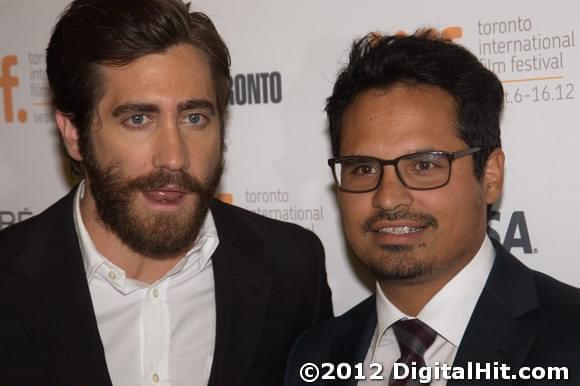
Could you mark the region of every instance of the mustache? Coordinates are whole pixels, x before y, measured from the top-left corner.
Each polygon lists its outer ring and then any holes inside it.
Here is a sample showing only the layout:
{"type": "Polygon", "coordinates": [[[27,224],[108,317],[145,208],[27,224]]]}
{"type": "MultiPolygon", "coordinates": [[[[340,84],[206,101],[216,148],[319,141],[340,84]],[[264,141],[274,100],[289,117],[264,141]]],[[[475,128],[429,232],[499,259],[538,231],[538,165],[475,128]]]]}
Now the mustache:
{"type": "Polygon", "coordinates": [[[391,210],[379,209],[363,223],[363,229],[366,233],[372,231],[372,227],[379,221],[385,221],[408,220],[420,223],[427,227],[431,226],[437,229],[438,225],[438,222],[436,218],[429,214],[418,212],[412,212],[408,210],[397,210],[393,211],[391,210]]]}
{"type": "Polygon", "coordinates": [[[203,193],[209,188],[198,179],[194,177],[182,170],[171,172],[162,168],[161,170],[154,171],[146,175],[137,177],[129,181],[126,185],[126,189],[135,190],[147,191],[160,189],[168,185],[174,186],[185,193],[203,193]]]}

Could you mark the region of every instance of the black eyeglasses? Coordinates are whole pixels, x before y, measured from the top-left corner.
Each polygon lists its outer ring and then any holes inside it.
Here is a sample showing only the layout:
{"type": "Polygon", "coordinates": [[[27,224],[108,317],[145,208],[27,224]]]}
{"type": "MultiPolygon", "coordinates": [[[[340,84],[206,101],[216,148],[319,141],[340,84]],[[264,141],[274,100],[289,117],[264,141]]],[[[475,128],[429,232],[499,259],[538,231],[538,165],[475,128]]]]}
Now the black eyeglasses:
{"type": "Polygon", "coordinates": [[[327,161],[332,170],[334,178],[338,188],[346,192],[361,193],[373,191],[380,185],[383,177],[383,166],[388,165],[393,165],[400,182],[409,189],[418,190],[428,190],[435,189],[445,186],[450,180],[452,162],[457,159],[481,151],[480,146],[455,152],[433,151],[420,152],[404,155],[395,159],[387,160],[369,156],[348,156],[332,158],[327,161]]]}

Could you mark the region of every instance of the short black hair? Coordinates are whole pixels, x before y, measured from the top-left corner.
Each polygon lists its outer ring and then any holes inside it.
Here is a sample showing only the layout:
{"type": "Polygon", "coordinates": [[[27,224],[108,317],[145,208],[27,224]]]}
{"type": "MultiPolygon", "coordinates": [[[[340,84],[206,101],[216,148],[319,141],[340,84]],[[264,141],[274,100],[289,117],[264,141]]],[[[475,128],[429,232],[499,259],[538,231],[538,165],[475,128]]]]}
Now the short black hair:
{"type": "MultiPolygon", "coordinates": [[[[184,43],[202,50],[209,60],[221,123],[223,145],[225,117],[230,89],[230,58],[228,50],[209,17],[200,12],[189,12],[189,5],[179,0],[74,0],[61,14],[52,32],[47,49],[47,73],[54,107],[68,117],[79,132],[79,144],[82,155],[89,150],[89,128],[93,120],[96,107],[105,92],[98,65],[122,66],[148,54],[161,53],[176,45],[184,43]]],[[[71,159],[74,172],[80,173],[80,164],[71,159]]]]}
{"type": "Polygon", "coordinates": [[[371,33],[353,43],[348,64],[340,71],[331,96],[327,100],[326,106],[332,150],[334,157],[340,155],[342,121],[345,111],[358,95],[370,89],[386,89],[401,84],[410,86],[429,85],[439,87],[449,93],[454,98],[457,114],[457,128],[460,136],[469,147],[481,147],[482,151],[474,154],[474,173],[479,180],[482,176],[486,161],[493,150],[501,147],[500,130],[500,119],[503,108],[504,96],[502,84],[495,74],[487,69],[474,55],[465,48],[441,37],[438,33],[431,29],[421,29],[410,35],[382,35],[371,33]]]}

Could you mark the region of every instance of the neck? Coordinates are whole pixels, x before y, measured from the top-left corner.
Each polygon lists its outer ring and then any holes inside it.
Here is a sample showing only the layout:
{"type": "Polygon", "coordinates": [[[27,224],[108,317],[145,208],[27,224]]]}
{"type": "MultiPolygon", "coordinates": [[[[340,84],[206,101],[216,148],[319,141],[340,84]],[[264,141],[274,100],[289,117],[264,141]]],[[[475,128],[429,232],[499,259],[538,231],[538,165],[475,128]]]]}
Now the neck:
{"type": "Polygon", "coordinates": [[[151,284],[162,278],[168,272],[182,259],[186,252],[185,250],[173,255],[152,258],[138,253],[134,251],[128,246],[112,231],[101,221],[98,215],[95,203],[87,188],[84,196],[80,202],[80,211],[83,222],[93,243],[100,254],[104,256],[111,262],[120,268],[124,270],[128,278],[151,284]]]}

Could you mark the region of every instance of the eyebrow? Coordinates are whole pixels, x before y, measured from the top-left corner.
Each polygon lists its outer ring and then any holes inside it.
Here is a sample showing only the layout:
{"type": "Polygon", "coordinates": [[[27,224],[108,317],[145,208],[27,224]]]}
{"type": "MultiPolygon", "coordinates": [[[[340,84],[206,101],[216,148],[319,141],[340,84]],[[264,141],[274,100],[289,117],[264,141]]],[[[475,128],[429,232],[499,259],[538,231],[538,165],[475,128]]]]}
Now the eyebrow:
{"type": "Polygon", "coordinates": [[[193,99],[180,103],[177,108],[178,112],[182,112],[187,110],[200,109],[205,109],[211,115],[215,115],[216,108],[213,103],[208,100],[202,99],[193,99]]]}
{"type": "MultiPolygon", "coordinates": [[[[401,155],[402,156],[419,153],[435,152],[440,151],[446,151],[436,147],[422,147],[417,149],[409,151],[408,151],[401,155]]],[[[355,152],[355,153],[347,155],[343,155],[345,156],[352,157],[371,157],[376,158],[376,157],[368,155],[369,154],[363,154],[359,152],[355,152]]]]}
{"type": "MultiPolygon", "coordinates": [[[[160,113],[159,105],[143,103],[128,103],[117,106],[112,112],[112,117],[117,117],[129,113],[160,113]]],[[[188,110],[199,109],[203,109],[207,110],[209,114],[214,115],[216,110],[213,103],[204,99],[191,99],[178,104],[177,109],[178,113],[188,110]]]]}
{"type": "Polygon", "coordinates": [[[124,104],[117,106],[113,111],[111,116],[116,117],[129,113],[159,113],[159,108],[157,105],[151,104],[129,103],[128,104],[124,104]]]}

